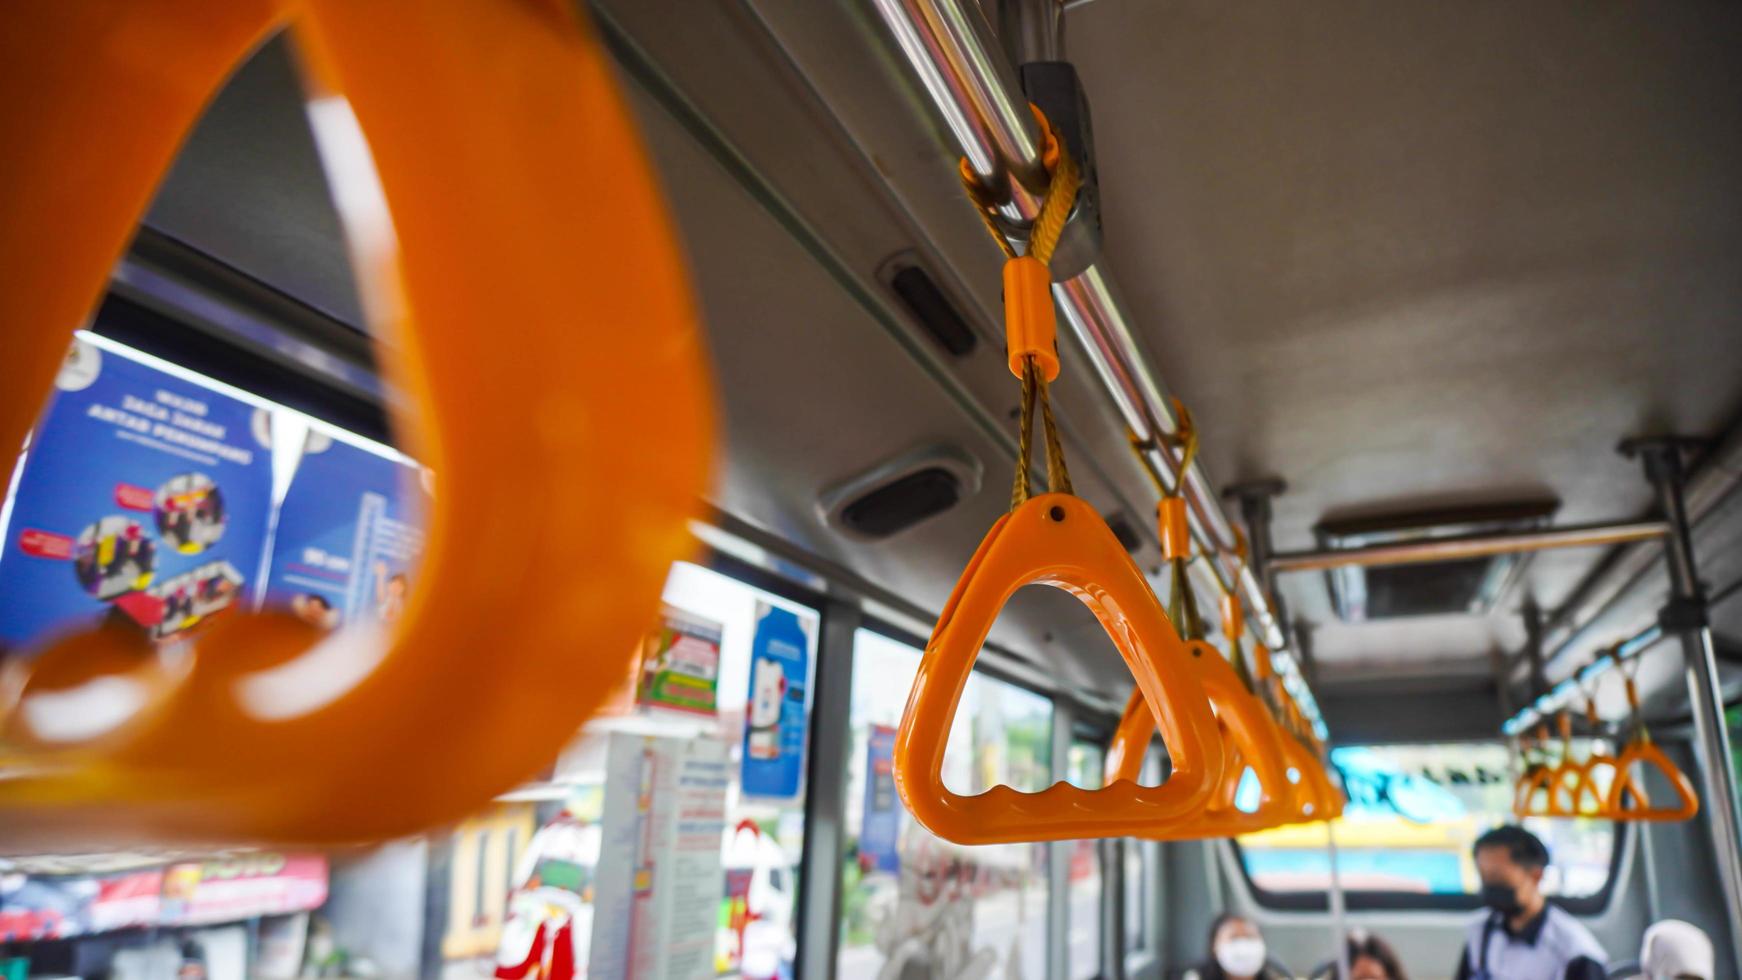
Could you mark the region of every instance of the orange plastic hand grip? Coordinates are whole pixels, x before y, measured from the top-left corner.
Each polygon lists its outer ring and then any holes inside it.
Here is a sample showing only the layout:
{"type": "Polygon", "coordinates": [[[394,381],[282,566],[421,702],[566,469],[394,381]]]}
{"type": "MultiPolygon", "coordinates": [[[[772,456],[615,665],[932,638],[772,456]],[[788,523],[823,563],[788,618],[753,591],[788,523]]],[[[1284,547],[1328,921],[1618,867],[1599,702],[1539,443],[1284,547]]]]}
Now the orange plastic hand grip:
{"type": "MultiPolygon", "coordinates": [[[[19,96],[0,102],[0,263],[29,288],[0,290],[1,452],[22,444],[74,329],[87,318],[175,151],[222,80],[268,32],[287,20],[320,80],[320,107],[342,109],[341,93],[366,139],[393,228],[350,226],[374,329],[396,341],[386,369],[412,404],[399,425],[406,447],[440,474],[417,586],[391,635],[355,630],[324,636],[285,615],[226,613],[173,663],[109,632],[61,637],[11,681],[0,807],[10,849],[179,843],[348,841],[402,834],[461,816],[544,766],[624,677],[672,561],[685,554],[712,453],[711,392],[693,306],[668,218],[601,49],[566,6],[513,0],[285,0],[64,0],[7,7],[0,39],[0,85],[19,96]],[[132,713],[82,728],[63,723],[77,705],[122,689],[135,691],[132,713]]],[[[356,174],[334,172],[341,202],[356,174]]]]}
{"type": "Polygon", "coordinates": [[[1564,817],[1592,815],[1602,804],[1588,793],[1587,763],[1574,760],[1569,756],[1550,769],[1547,782],[1548,796],[1547,809],[1551,815],[1564,817]]]}
{"type": "Polygon", "coordinates": [[[1298,819],[1302,821],[1326,820],[1340,812],[1340,796],[1323,771],[1322,764],[1309,747],[1297,738],[1285,735],[1281,739],[1284,760],[1297,779],[1293,801],[1298,819]]]}
{"type": "Polygon", "coordinates": [[[1003,282],[1008,362],[1011,371],[1019,379],[1023,377],[1025,360],[1032,358],[1041,376],[1050,384],[1061,373],[1056,341],[1056,315],[1051,290],[1051,273],[1046,264],[1031,255],[1007,259],[1003,271],[1003,282]]]}
{"type": "Polygon", "coordinates": [[[1692,819],[1699,811],[1699,801],[1692,783],[1684,773],[1652,742],[1640,740],[1630,744],[1615,761],[1616,775],[1606,802],[1606,815],[1618,820],[1662,822],[1692,819]],[[1642,784],[1633,777],[1633,769],[1636,764],[1655,766],[1664,775],[1678,799],[1677,805],[1668,807],[1653,807],[1642,784]]]}
{"type": "Polygon", "coordinates": [[[1591,755],[1584,763],[1581,782],[1577,791],[1577,813],[1582,816],[1605,817],[1611,816],[1608,805],[1609,788],[1614,784],[1616,777],[1617,758],[1609,755],[1591,755]],[[1600,780],[1597,775],[1601,772],[1607,772],[1608,780],[1600,780]]]}
{"type": "Polygon", "coordinates": [[[1224,751],[1216,731],[1216,720],[1187,650],[1168,622],[1146,580],[1106,524],[1089,504],[1067,493],[1033,496],[991,528],[951,594],[925,650],[894,746],[894,779],[902,800],[917,820],[935,835],[959,844],[986,844],[1131,835],[1205,805],[1220,784],[1224,751]],[[1002,785],[975,796],[958,795],[943,786],[942,769],[947,740],[971,668],[998,612],[1020,587],[1038,582],[1071,592],[1095,614],[1125,661],[1145,699],[1167,707],[1160,724],[1174,769],[1165,785],[1145,788],[1124,781],[1094,791],[1059,783],[1039,793],[1022,793],[1002,785]]]}
{"type": "MultiPolygon", "coordinates": [[[[1143,833],[1149,839],[1179,839],[1206,834],[1220,836],[1238,832],[1235,823],[1266,825],[1286,809],[1290,789],[1278,731],[1261,702],[1247,690],[1230,664],[1210,645],[1201,641],[1186,642],[1197,677],[1217,712],[1217,722],[1228,753],[1219,790],[1202,811],[1143,833]],[[1237,789],[1249,765],[1261,788],[1261,804],[1257,812],[1248,814],[1233,806],[1237,789]]],[[[1108,753],[1108,781],[1138,779],[1143,750],[1157,730],[1154,715],[1138,690],[1134,691],[1125,709],[1108,753]]]]}
{"type": "Polygon", "coordinates": [[[1558,816],[1553,811],[1553,790],[1554,768],[1545,764],[1540,764],[1529,768],[1520,778],[1515,788],[1514,811],[1518,817],[1543,816],[1558,816]]]}

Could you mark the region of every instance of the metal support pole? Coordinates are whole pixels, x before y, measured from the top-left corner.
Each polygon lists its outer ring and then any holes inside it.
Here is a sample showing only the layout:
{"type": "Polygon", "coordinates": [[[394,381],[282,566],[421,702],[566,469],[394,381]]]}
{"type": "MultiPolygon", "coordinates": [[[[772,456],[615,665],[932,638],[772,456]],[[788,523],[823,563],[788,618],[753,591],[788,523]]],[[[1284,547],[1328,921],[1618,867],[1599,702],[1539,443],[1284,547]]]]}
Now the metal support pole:
{"type": "Polygon", "coordinates": [[[808,760],[804,850],[800,868],[800,901],[797,923],[797,976],[824,977],[835,974],[841,907],[842,856],[846,845],[846,796],[851,744],[850,717],[855,634],[863,619],[858,605],[834,598],[823,609],[812,709],[812,742],[808,760]]]}
{"type": "Polygon", "coordinates": [[[1103,871],[1103,886],[1107,896],[1102,923],[1102,947],[1108,959],[1101,973],[1110,980],[1125,980],[1128,973],[1126,960],[1131,944],[1124,935],[1125,911],[1125,848],[1136,846],[1132,839],[1102,839],[1097,845],[1103,871]]]}
{"type": "Polygon", "coordinates": [[[1703,807],[1712,836],[1720,884],[1726,904],[1734,969],[1742,976],[1742,826],[1722,698],[1703,590],[1699,582],[1685,500],[1681,444],[1672,440],[1646,440],[1626,442],[1621,451],[1642,456],[1646,475],[1656,490],[1662,515],[1670,525],[1665,554],[1671,582],[1671,598],[1660,617],[1666,633],[1679,635],[1683,647],[1690,701],[1696,736],[1696,760],[1701,771],[1705,800],[1703,807]]]}
{"type": "Polygon", "coordinates": [[[1333,820],[1326,822],[1327,838],[1327,850],[1329,861],[1330,885],[1328,892],[1328,901],[1332,924],[1332,937],[1334,944],[1333,959],[1339,966],[1338,980],[1349,980],[1352,972],[1348,954],[1346,910],[1345,897],[1340,875],[1339,853],[1336,841],[1335,824],[1333,820]]]}
{"type": "MultiPolygon", "coordinates": [[[[1040,845],[1047,850],[1048,902],[1046,923],[1050,953],[1047,963],[1047,975],[1053,980],[1064,980],[1069,976],[1071,937],[1078,924],[1071,921],[1072,908],[1069,872],[1074,841],[1055,841],[1040,845]]],[[[1072,741],[1075,713],[1071,705],[1062,700],[1054,700],[1050,749],[1051,761],[1050,770],[1052,783],[1068,782],[1070,776],[1068,758],[1072,741]]]]}
{"type": "Polygon", "coordinates": [[[1543,646],[1544,624],[1541,610],[1533,598],[1526,602],[1521,614],[1526,635],[1525,650],[1529,668],[1528,689],[1532,699],[1541,697],[1549,688],[1544,667],[1543,646]]]}
{"type": "Polygon", "coordinates": [[[1566,548],[1576,548],[1654,540],[1668,532],[1662,521],[1630,521],[1435,538],[1351,548],[1282,553],[1273,556],[1272,569],[1276,572],[1308,572],[1354,566],[1371,567],[1458,560],[1566,548]]]}
{"type": "Polygon", "coordinates": [[[1652,836],[1653,823],[1636,821],[1633,825],[1639,835],[1640,840],[1642,868],[1646,892],[1646,909],[1648,922],[1656,922],[1661,913],[1661,901],[1652,836]]]}

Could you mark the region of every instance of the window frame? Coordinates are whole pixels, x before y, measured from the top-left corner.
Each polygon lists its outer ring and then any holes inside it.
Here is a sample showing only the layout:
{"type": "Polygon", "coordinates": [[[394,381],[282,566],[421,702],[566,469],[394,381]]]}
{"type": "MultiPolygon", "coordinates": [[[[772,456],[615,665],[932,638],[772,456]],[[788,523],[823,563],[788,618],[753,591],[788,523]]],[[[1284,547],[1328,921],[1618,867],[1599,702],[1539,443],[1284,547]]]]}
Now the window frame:
{"type": "MultiPolygon", "coordinates": [[[[1344,906],[1350,911],[1473,911],[1483,907],[1480,895],[1467,893],[1451,894],[1365,889],[1344,889],[1344,906]]],[[[1605,913],[1612,904],[1633,829],[1627,822],[1611,821],[1612,841],[1608,872],[1602,888],[1590,895],[1575,897],[1549,896],[1549,901],[1576,916],[1591,916],[1605,913]]],[[[1234,862],[1250,896],[1259,906],[1267,910],[1291,912],[1324,912],[1329,910],[1329,891],[1303,892],[1284,892],[1269,890],[1258,884],[1249,871],[1242,846],[1237,837],[1228,837],[1234,862]]],[[[1374,744],[1399,745],[1440,743],[1387,742],[1374,744]]]]}

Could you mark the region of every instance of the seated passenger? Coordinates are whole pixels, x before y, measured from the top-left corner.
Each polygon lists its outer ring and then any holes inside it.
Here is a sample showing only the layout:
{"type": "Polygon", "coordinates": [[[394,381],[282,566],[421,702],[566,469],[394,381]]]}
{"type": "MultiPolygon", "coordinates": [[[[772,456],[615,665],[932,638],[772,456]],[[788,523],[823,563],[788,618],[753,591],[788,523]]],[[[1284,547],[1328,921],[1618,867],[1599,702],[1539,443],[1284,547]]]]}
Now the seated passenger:
{"type": "Polygon", "coordinates": [[[1288,974],[1268,962],[1266,945],[1255,923],[1237,914],[1223,912],[1212,924],[1209,937],[1210,956],[1201,964],[1185,972],[1183,980],[1286,980],[1288,974]]]}
{"type": "Polygon", "coordinates": [[[1644,934],[1640,955],[1641,976],[1650,980],[1713,980],[1715,973],[1715,952],[1711,941],[1701,929],[1685,921],[1666,919],[1651,925],[1644,934]]]}
{"type": "MultiPolygon", "coordinates": [[[[1346,940],[1350,980],[1408,980],[1396,952],[1384,941],[1366,930],[1357,928],[1350,931],[1346,940]]],[[[1320,966],[1310,975],[1315,980],[1331,980],[1337,976],[1339,966],[1334,961],[1320,966]]]]}
{"type": "Polygon", "coordinates": [[[1606,980],[1606,954],[1590,932],[1569,913],[1548,903],[1541,891],[1541,880],[1550,857],[1541,839],[1518,825],[1505,825],[1486,832],[1474,843],[1473,854],[1482,882],[1482,898],[1487,909],[1470,924],[1465,948],[1455,975],[1460,980],[1606,980]]]}

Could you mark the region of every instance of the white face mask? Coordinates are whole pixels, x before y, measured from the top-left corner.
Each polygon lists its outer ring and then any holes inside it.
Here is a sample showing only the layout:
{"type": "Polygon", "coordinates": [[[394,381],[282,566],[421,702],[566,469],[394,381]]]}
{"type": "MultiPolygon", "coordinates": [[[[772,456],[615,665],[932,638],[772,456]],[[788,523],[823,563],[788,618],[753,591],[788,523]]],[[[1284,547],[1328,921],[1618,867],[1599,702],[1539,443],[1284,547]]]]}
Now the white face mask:
{"type": "Polygon", "coordinates": [[[1264,967],[1267,949],[1262,938],[1239,937],[1227,939],[1216,945],[1214,952],[1217,962],[1228,975],[1239,977],[1255,977],[1264,967]]]}

